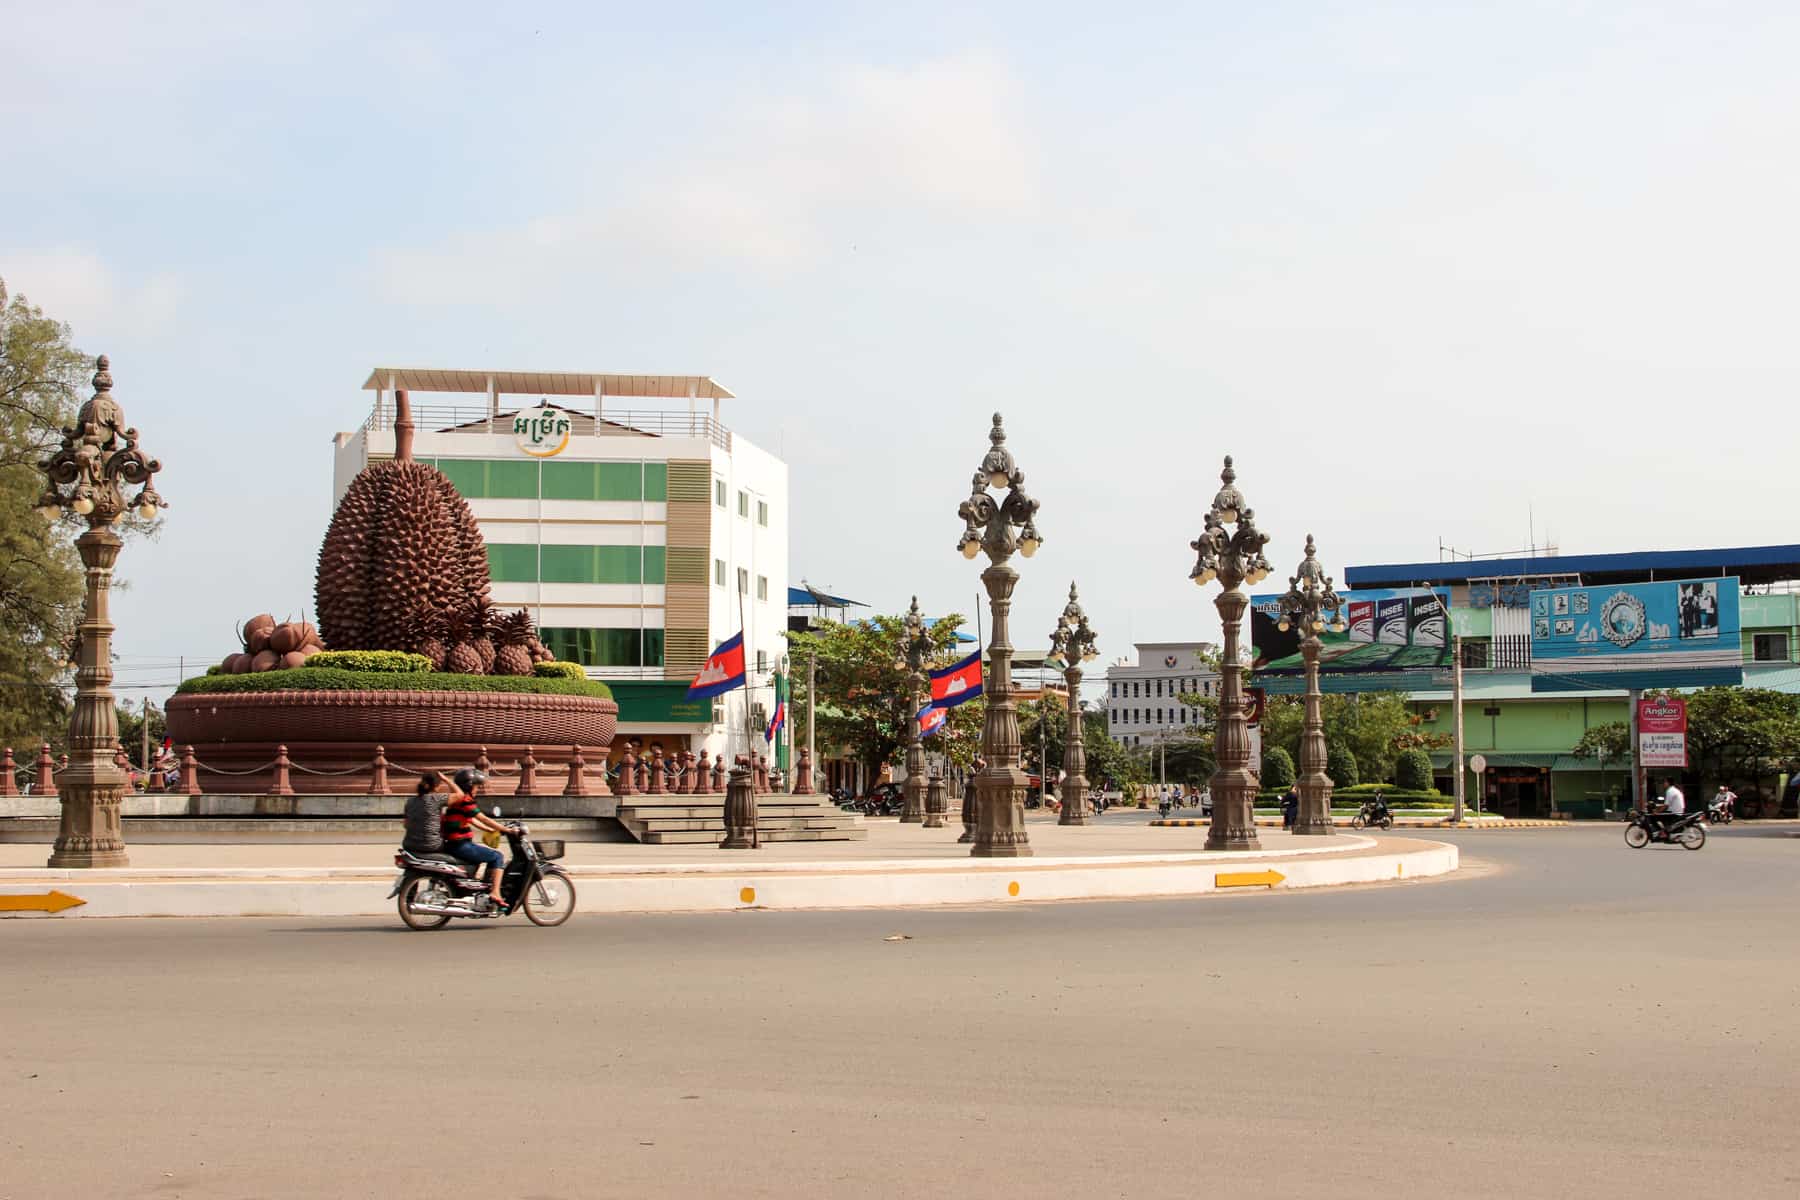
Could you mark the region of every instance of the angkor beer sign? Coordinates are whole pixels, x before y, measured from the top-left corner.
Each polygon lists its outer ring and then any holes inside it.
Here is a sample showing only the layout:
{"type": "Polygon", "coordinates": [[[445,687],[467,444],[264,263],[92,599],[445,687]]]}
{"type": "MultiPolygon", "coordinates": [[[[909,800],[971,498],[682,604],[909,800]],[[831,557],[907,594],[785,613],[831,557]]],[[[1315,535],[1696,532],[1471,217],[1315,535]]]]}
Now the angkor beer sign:
{"type": "Polygon", "coordinates": [[[562,452],[569,444],[572,428],[572,418],[567,412],[545,405],[538,408],[518,411],[514,416],[512,431],[519,449],[530,456],[542,458],[552,457],[562,452]]]}
{"type": "Polygon", "coordinates": [[[1687,763],[1686,741],[1687,723],[1685,699],[1645,699],[1639,701],[1637,717],[1640,762],[1642,766],[1686,768],[1687,763]]]}

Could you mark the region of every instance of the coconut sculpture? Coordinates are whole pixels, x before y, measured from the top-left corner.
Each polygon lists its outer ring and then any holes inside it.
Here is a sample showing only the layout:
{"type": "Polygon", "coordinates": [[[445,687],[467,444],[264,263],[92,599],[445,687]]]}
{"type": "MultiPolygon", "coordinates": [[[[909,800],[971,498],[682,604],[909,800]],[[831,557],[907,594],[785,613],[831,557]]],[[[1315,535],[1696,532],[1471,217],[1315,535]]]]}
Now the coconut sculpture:
{"type": "MultiPolygon", "coordinates": [[[[287,746],[295,792],[368,792],[377,746],[397,772],[465,764],[484,754],[499,767],[534,756],[538,789],[579,797],[605,793],[599,771],[571,783],[566,776],[577,746],[589,761],[604,762],[618,712],[602,686],[563,674],[531,679],[551,659],[526,611],[502,614],[492,605],[486,545],[469,505],[443,473],[414,459],[409,398],[398,391],[393,460],[371,463],[354,479],[333,516],[318,556],[315,590],[316,627],[260,614],[241,627],[243,650],[227,657],[213,676],[269,673],[266,692],[248,681],[201,679],[169,701],[170,736],[196,747],[203,789],[258,792],[274,786],[273,773],[236,774],[274,759],[278,746],[287,746]],[[346,651],[398,651],[424,659],[407,673],[370,677],[346,651]],[[467,678],[490,675],[523,677],[516,683],[467,678]]],[[[511,793],[518,777],[500,772],[488,790],[511,793]]]]}

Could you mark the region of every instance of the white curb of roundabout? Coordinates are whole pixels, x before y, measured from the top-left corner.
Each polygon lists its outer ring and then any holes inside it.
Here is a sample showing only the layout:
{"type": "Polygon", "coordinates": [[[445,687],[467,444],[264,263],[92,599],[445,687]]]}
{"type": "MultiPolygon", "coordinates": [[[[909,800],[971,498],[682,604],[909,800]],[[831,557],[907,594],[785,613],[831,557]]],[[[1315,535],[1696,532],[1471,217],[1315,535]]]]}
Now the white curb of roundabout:
{"type": "MultiPolygon", "coordinates": [[[[1001,860],[914,860],[848,864],[782,863],[756,867],[725,863],[577,867],[573,869],[581,912],[660,913],[771,909],[894,908],[995,903],[1204,895],[1224,891],[1269,891],[1424,878],[1456,871],[1460,859],[1456,845],[1423,841],[1408,849],[1374,854],[1307,852],[1295,856],[1258,853],[1001,860]],[[1272,870],[1282,877],[1267,884],[1229,877],[1259,876],[1272,870]]],[[[144,878],[100,879],[91,872],[6,871],[0,874],[0,886],[10,890],[65,889],[85,902],[58,915],[66,917],[377,916],[394,914],[394,902],[386,897],[393,871],[339,870],[211,872],[203,878],[180,877],[174,872],[131,872],[144,878]]]]}

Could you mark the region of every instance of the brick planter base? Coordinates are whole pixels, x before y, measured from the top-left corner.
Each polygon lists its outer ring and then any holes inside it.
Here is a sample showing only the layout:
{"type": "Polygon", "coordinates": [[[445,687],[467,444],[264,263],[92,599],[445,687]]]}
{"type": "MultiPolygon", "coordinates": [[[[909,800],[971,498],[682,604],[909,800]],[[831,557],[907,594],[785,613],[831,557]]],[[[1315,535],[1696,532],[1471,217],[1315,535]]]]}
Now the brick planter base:
{"type": "Polygon", "coordinates": [[[489,794],[510,796],[517,791],[519,762],[529,746],[538,762],[534,795],[562,794],[574,748],[579,746],[589,766],[584,779],[593,794],[607,794],[599,767],[606,762],[618,714],[615,702],[595,697],[483,692],[369,692],[290,691],[176,696],[167,705],[169,734],[177,749],[192,743],[200,763],[199,784],[205,793],[259,793],[267,790],[275,777],[271,764],[278,746],[287,745],[292,789],[299,794],[364,794],[370,789],[376,746],[382,746],[388,765],[388,786],[396,794],[411,793],[421,768],[453,769],[473,763],[484,750],[493,766],[489,794]]]}

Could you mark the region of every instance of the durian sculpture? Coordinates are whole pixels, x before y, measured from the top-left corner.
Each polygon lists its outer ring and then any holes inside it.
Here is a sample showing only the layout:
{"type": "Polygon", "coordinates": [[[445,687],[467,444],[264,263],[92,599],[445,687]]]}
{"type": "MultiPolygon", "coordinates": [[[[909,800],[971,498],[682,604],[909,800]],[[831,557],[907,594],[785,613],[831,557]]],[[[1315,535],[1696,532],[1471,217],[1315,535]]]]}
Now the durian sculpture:
{"type": "Polygon", "coordinates": [[[395,458],[367,466],[352,482],[333,517],[319,553],[314,602],[323,643],[337,650],[400,650],[425,654],[436,669],[463,674],[530,674],[533,662],[549,659],[526,613],[501,618],[490,600],[490,574],[485,542],[467,502],[440,470],[413,460],[414,427],[407,392],[396,391],[395,458]],[[522,666],[519,654],[499,655],[493,636],[498,632],[527,649],[522,666]]]}

